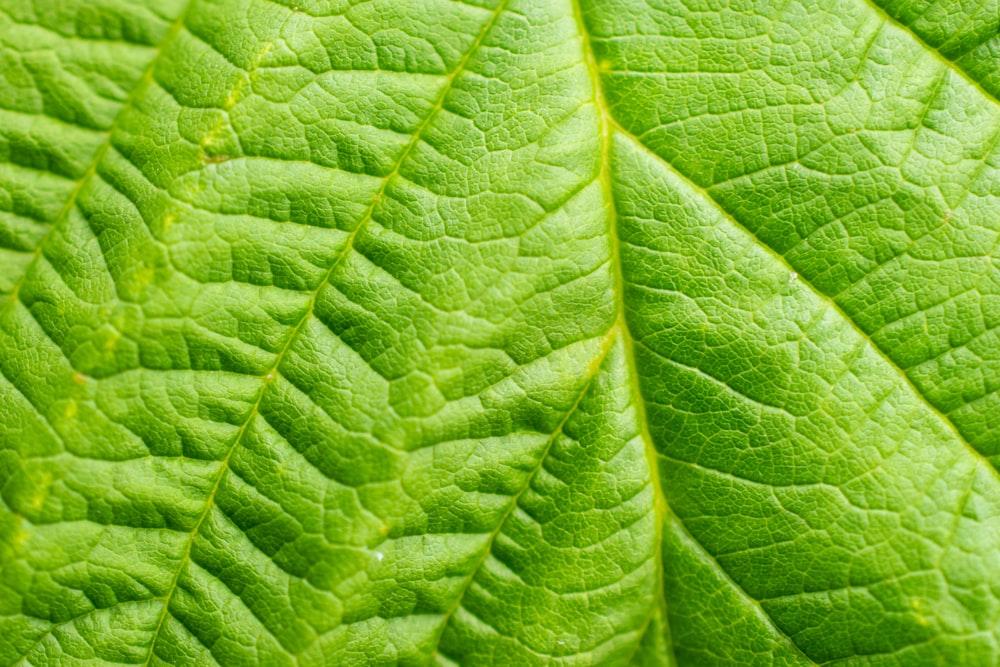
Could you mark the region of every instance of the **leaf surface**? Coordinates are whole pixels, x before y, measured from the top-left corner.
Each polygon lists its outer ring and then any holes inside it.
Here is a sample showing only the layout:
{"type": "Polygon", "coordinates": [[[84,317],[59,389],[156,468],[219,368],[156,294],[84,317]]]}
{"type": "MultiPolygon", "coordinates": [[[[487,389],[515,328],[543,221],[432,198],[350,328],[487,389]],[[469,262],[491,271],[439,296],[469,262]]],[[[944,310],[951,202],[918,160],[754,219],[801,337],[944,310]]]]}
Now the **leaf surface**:
{"type": "Polygon", "coordinates": [[[0,76],[11,82],[0,104],[0,564],[0,664],[281,665],[993,665],[1000,657],[1000,475],[1000,263],[1000,104],[996,99],[995,2],[696,2],[692,0],[407,0],[37,3],[0,9],[0,76]]]}

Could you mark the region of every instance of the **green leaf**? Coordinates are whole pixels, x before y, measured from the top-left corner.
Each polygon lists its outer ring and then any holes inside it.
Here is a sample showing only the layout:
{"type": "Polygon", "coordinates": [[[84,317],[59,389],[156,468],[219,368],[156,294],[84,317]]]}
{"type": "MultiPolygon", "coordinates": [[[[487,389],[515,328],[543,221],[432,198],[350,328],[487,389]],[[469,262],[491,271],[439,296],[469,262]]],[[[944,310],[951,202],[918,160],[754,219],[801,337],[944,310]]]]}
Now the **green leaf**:
{"type": "Polygon", "coordinates": [[[0,665],[277,665],[994,665],[1000,660],[1000,41],[996,0],[176,0],[0,1],[0,665]]]}

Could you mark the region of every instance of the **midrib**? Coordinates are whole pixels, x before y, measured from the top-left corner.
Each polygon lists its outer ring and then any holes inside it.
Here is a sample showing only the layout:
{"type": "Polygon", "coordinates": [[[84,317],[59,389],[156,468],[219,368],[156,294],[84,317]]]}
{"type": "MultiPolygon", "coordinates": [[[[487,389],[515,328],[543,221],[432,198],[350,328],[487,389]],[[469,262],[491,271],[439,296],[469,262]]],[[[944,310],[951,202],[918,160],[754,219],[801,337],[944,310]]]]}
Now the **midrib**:
{"type": "MultiPolygon", "coordinates": [[[[601,115],[603,146],[610,144],[610,135],[615,134],[628,138],[637,147],[662,164],[694,191],[700,194],[715,207],[730,224],[751,236],[757,244],[791,272],[797,272],[799,282],[819,297],[855,330],[857,334],[877,353],[902,380],[910,390],[976,458],[986,465],[998,482],[1000,482],[1000,472],[983,453],[979,451],[961,431],[948,415],[943,412],[920,390],[909,376],[881,346],[876,343],[840,305],[834,298],[815,287],[807,276],[791,265],[785,257],[764,241],[726,209],[707,189],[697,184],[665,158],[649,148],[644,142],[622,126],[614,117],[604,99],[597,65],[580,6],[580,0],[571,0],[578,16],[578,23],[585,45],[587,63],[595,91],[595,102],[601,115]]],[[[953,70],[956,66],[919,39],[916,35],[911,35],[939,59],[950,65],[953,70]]],[[[872,4],[873,0],[858,0],[872,6],[885,16],[886,20],[895,22],[880,8],[872,4]]],[[[977,86],[986,97],[996,102],[997,100],[977,86]]],[[[624,304],[619,303],[623,313],[624,304]]]]}
{"type": "MultiPolygon", "coordinates": [[[[574,14],[582,44],[583,56],[591,83],[593,101],[598,112],[600,128],[600,168],[598,178],[602,188],[609,221],[609,234],[612,246],[611,259],[618,315],[612,331],[617,329],[622,341],[625,354],[629,389],[639,422],[650,479],[654,492],[654,511],[657,518],[655,522],[656,606],[660,611],[665,634],[664,643],[672,649],[670,655],[666,656],[671,665],[677,664],[673,654],[669,623],[664,592],[662,562],[663,524],[669,510],[661,485],[657,452],[648,427],[644,400],[641,395],[638,372],[635,360],[635,345],[628,325],[624,294],[625,282],[621,259],[621,247],[617,224],[617,216],[612,189],[610,152],[612,139],[613,125],[603,94],[597,65],[586,26],[579,0],[571,0],[574,14]]],[[[651,609],[647,629],[656,615],[656,609],[651,609]]],[[[640,646],[646,630],[639,635],[640,646]]]]}
{"type": "MultiPolygon", "coordinates": [[[[655,510],[658,516],[657,527],[657,562],[661,564],[658,570],[658,605],[663,611],[663,621],[667,645],[672,647],[663,583],[662,560],[662,537],[663,525],[668,516],[673,516],[688,536],[713,562],[727,581],[739,591],[743,598],[755,607],[777,636],[784,640],[793,651],[809,664],[816,664],[785,631],[780,628],[758,602],[716,562],[714,557],[687,528],[680,517],[671,511],[662,488],[658,462],[662,457],[657,451],[649,429],[639,374],[635,359],[635,344],[628,325],[625,298],[625,284],[617,213],[613,196],[610,152],[615,132],[627,138],[663,163],[686,182],[691,182],[665,160],[656,155],[618,124],[611,113],[603,93],[599,70],[579,0],[571,0],[583,46],[585,60],[593,89],[593,100],[599,114],[601,131],[601,164],[599,178],[603,187],[610,220],[609,233],[612,244],[612,262],[616,286],[615,292],[619,315],[615,325],[623,339],[627,361],[630,388],[636,408],[655,494],[655,510]]],[[[743,229],[702,188],[695,188],[736,224],[743,229]]],[[[676,657],[672,654],[666,658],[676,665],[676,657]]]]}

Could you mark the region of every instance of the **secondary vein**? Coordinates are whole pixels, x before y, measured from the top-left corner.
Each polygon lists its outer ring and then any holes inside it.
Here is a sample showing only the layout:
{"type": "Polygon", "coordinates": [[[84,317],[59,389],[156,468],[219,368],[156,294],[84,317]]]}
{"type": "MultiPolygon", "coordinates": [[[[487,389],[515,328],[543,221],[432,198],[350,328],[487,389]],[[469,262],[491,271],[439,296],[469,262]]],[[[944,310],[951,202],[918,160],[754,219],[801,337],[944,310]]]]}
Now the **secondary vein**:
{"type": "Polygon", "coordinates": [[[263,383],[254,403],[223,460],[205,503],[205,508],[191,532],[185,550],[166,595],[160,617],[150,642],[150,649],[144,665],[148,666],[154,654],[157,642],[169,612],[170,604],[182,573],[190,560],[193,544],[214,503],[215,496],[228,468],[231,458],[242,442],[252,422],[258,414],[268,388],[276,379],[281,362],[314,312],[319,294],[329,282],[338,267],[349,254],[360,230],[370,221],[390,182],[397,177],[403,164],[443,105],[448,93],[451,89],[458,74],[465,69],[469,61],[504,10],[508,0],[503,0],[497,7],[468,50],[449,74],[435,103],[413,135],[396,162],[392,171],[383,180],[365,214],[349,235],[344,246],[314,290],[310,294],[309,304],[301,317],[292,329],[269,370],[262,378],[263,383]]]}
{"type": "MultiPolygon", "coordinates": [[[[799,282],[818,296],[845,321],[896,373],[923,404],[941,419],[943,423],[966,448],[979,460],[983,462],[1000,483],[1000,473],[981,452],[972,445],[949,417],[935,406],[914,383],[909,376],[841,307],[836,300],[815,287],[805,276],[797,273],[799,282]]],[[[761,248],[767,252],[790,272],[795,272],[795,268],[790,264],[786,258],[765,242],[730,213],[705,189],[692,181],[668,161],[647,147],[642,141],[619,124],[615,119],[610,118],[616,132],[632,141],[636,146],[661,163],[693,190],[700,193],[728,222],[751,236],[761,248]]]]}
{"type": "Polygon", "coordinates": [[[496,529],[490,533],[482,555],[473,567],[453,605],[445,614],[435,641],[431,657],[439,652],[441,639],[451,619],[459,608],[476,575],[485,563],[491,553],[494,542],[517,507],[522,496],[531,486],[532,482],[542,469],[547,458],[557,438],[562,434],[567,423],[576,412],[589,391],[605,359],[613,346],[615,338],[618,333],[617,327],[613,327],[604,337],[599,354],[591,360],[583,387],[574,402],[548,440],[534,468],[529,474],[524,484],[514,496],[509,506],[499,520],[496,529]]]}
{"type": "Polygon", "coordinates": [[[152,80],[153,74],[157,65],[168,45],[183,27],[186,15],[194,0],[188,0],[173,24],[169,27],[156,49],[156,53],[147,66],[139,80],[130,92],[122,106],[118,111],[106,133],[106,138],[95,152],[84,173],[80,178],[48,229],[36,245],[32,258],[25,268],[22,274],[9,293],[8,304],[16,303],[19,298],[19,292],[26,280],[43,255],[44,248],[56,230],[66,219],[69,213],[74,207],[83,188],[95,176],[97,169],[111,145],[113,135],[126,111],[135,104],[136,100],[152,80]]]}
{"type": "Polygon", "coordinates": [[[1000,99],[995,95],[984,88],[982,84],[955,61],[947,57],[927,42],[908,25],[890,15],[885,9],[872,0],[863,0],[864,4],[868,5],[870,9],[878,14],[888,23],[896,26],[908,34],[930,53],[934,57],[976,89],[985,97],[995,104],[1000,105],[1000,99]]]}

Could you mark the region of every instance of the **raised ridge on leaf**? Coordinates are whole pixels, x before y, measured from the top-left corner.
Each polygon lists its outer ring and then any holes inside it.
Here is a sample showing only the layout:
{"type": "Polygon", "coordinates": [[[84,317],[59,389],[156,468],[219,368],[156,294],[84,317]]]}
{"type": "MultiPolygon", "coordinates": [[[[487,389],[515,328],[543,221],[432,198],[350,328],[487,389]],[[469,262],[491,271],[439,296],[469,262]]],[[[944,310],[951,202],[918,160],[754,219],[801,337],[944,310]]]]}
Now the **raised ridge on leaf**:
{"type": "Polygon", "coordinates": [[[0,665],[626,665],[696,667],[748,665],[993,666],[1000,658],[1000,178],[996,0],[160,0],[0,3],[0,665]]]}

